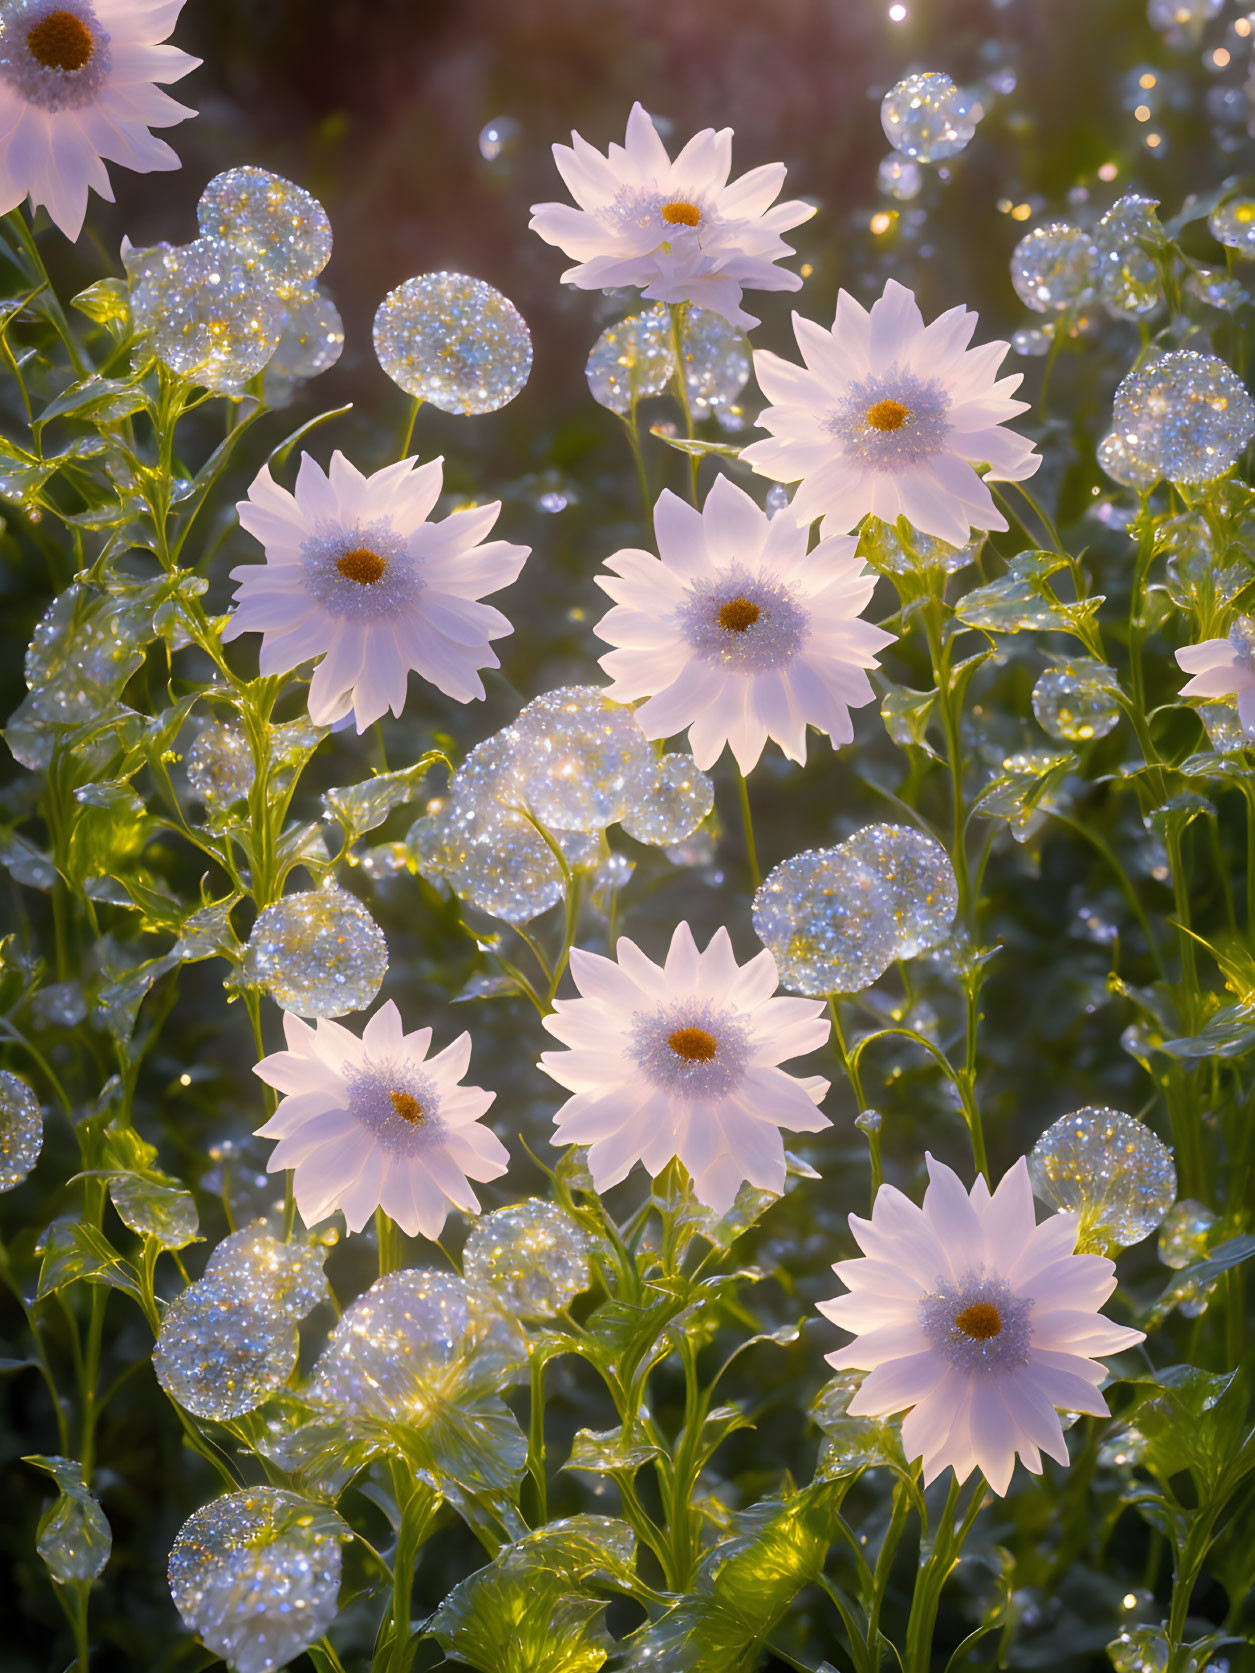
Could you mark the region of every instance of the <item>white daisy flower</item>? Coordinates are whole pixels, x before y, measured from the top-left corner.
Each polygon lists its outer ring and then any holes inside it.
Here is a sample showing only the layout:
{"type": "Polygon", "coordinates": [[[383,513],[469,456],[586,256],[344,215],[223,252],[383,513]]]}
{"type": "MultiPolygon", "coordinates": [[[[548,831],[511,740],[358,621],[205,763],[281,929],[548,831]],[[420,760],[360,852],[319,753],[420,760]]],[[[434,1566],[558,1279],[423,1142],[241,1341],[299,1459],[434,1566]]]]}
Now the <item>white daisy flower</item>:
{"type": "Polygon", "coordinates": [[[587,291],[635,285],[647,298],[669,304],[690,302],[717,313],[743,331],[759,323],[741,308],[743,289],[798,290],[802,278],[773,264],[794,252],[779,235],[811,218],[815,207],[795,199],[772,207],[787,174],[783,163],[762,165],[730,184],[732,129],[701,130],[672,161],[648,113],[636,102],[628,120],[625,146],[610,144],[606,157],[574,132],[571,146],[553,145],[555,164],[579,207],[556,202],[533,205],[530,228],[577,262],[561,279],[587,291]]]}
{"type": "Polygon", "coordinates": [[[599,660],[613,682],[605,695],[624,703],[650,698],[635,712],[647,738],[667,738],[688,727],[691,755],[705,771],[729,743],[743,775],[750,773],[771,737],[791,760],[805,762],[808,723],[840,745],[854,736],[849,710],[872,701],[874,693],[865,671],[894,636],[861,619],[877,580],[855,556],[856,541],[846,536],[827,538],[808,553],[809,530],[782,512],[769,519],[747,494],[720,475],[699,512],[665,490],[655,508],[655,532],[661,560],[642,550],[622,550],[606,561],[616,578],[596,578],[615,603],[594,629],[599,637],[617,647],[599,660]]]}
{"type": "Polygon", "coordinates": [[[818,1307],[832,1322],[857,1335],[852,1345],[827,1357],[836,1369],[861,1368],[869,1373],[848,1406],[851,1415],[882,1416],[907,1410],[901,1437],[908,1460],[922,1459],[925,1486],[950,1465],[961,1482],[977,1467],[997,1495],[1005,1495],[1017,1454],[1030,1472],[1041,1473],[1041,1451],[1065,1465],[1069,1456],[1056,1408],[1105,1416],[1109,1410],[1098,1388],[1107,1372],[1092,1356],[1116,1353],[1143,1341],[1143,1333],[1111,1323],[1097,1311],[1115,1289],[1114,1263],[1102,1256],[1075,1253],[1077,1216],[1061,1212],[1036,1225],[1027,1161],[1019,1159],[992,1194],[981,1177],[968,1193],[953,1170],[927,1157],[930,1180],[921,1209],[889,1184],[879,1188],[870,1221],[850,1215],[850,1229],[866,1258],[838,1262],[833,1270],[851,1292],[818,1307]]]}
{"type": "Polygon", "coordinates": [[[460,1083],[469,1066],[472,1040],[467,1032],[430,1059],[431,1028],[404,1034],[397,1006],[389,1000],[369,1019],[360,1039],[341,1024],[321,1017],[313,1027],[288,1012],[283,1019],[288,1049],[265,1057],[253,1072],[283,1094],[274,1116],[258,1130],[258,1136],[279,1140],[267,1164],[270,1173],[292,1168],[296,1204],[308,1228],[339,1208],[350,1232],[359,1232],[378,1206],[408,1234],[438,1238],[451,1205],[467,1213],[478,1213],[479,1202],[468,1182],[493,1180],[506,1172],[509,1154],[495,1135],[479,1123],[496,1094],[460,1083]]]}
{"type": "Polygon", "coordinates": [[[1183,648],[1175,653],[1179,666],[1193,677],[1181,688],[1181,695],[1212,699],[1235,696],[1238,714],[1244,733],[1255,739],[1255,620],[1238,616],[1227,637],[1210,639],[1197,645],[1183,648]]]}
{"type": "Polygon", "coordinates": [[[842,290],[831,332],[794,314],[794,330],[806,366],[799,367],[769,352],[755,352],[755,376],[771,403],[757,421],[772,436],[745,449],[740,457],[762,475],[799,486],[792,501],[793,514],[808,522],[822,516],[831,532],[852,530],[869,513],[892,525],[900,515],[921,532],[962,548],[974,529],[1004,530],[1008,527],[974,465],[987,464],[989,480],[1023,480],[1041,464],[1032,443],[1003,426],[1029,404],[1011,399],[1022,376],[995,378],[1009,345],[1001,341],[967,349],[978,319],[975,312],[956,306],[926,326],[911,291],[891,279],[869,313],[842,290]]]}
{"type": "Polygon", "coordinates": [[[259,658],[262,676],[286,672],[312,657],[322,656],[309,687],[309,713],[315,724],[328,725],[352,712],[359,733],[388,710],[401,716],[410,669],[459,702],[485,696],[478,670],[500,666],[488,643],[513,631],[505,615],[477,600],[515,581],[530,549],[484,538],[497,520],[500,502],[455,512],[438,524],[427,520],[442,489],[442,459],[420,465],[411,457],[365,477],[337,450],[326,474],[303,453],[294,495],[277,485],[264,466],[238,509],[240,525],[264,544],[266,563],[234,569],[237,608],[222,637],[257,631],[264,635],[259,658]]]}
{"type": "Polygon", "coordinates": [[[14,209],[28,194],[34,207],[42,205],[66,237],[77,240],[85,217],[89,187],[113,202],[105,161],[113,161],[139,172],[179,168],[176,152],[148,129],[171,126],[195,114],[155,85],[176,81],[198,66],[201,61],[163,42],[177,20],[182,0],[6,0],[0,6],[0,214],[14,209]]]}
{"type": "Polygon", "coordinates": [[[699,952],[687,922],[674,931],[665,966],[658,967],[629,939],[617,941],[617,961],[575,949],[569,967],[582,997],[558,1002],[543,1024],[569,1050],[543,1053],[539,1066],[574,1095],[557,1111],[555,1143],[589,1145],[588,1162],[598,1191],[624,1178],[639,1160],[653,1177],[674,1157],[689,1171],[697,1199],[717,1213],[727,1212],[743,1182],[781,1194],[787,1167],[780,1130],[818,1131],[830,1123],[815,1107],[828,1092],[828,1080],[787,1075],[778,1064],[822,1047],[830,1034],[823,1002],[773,997],[779,982],[774,958],[766,951],[739,968],[726,929],[718,929],[704,952],[699,952]]]}

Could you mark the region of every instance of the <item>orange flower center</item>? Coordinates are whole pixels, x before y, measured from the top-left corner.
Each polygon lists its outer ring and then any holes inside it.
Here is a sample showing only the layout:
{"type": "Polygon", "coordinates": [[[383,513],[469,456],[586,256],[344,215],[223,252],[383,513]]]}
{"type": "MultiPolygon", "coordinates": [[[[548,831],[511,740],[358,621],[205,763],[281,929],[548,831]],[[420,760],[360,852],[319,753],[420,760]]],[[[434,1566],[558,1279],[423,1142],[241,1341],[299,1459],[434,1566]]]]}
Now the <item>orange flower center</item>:
{"type": "Polygon", "coordinates": [[[363,586],[375,584],[384,576],[388,568],[388,560],[368,548],[358,548],[343,553],[336,561],[336,567],[342,576],[363,586]]]}
{"type": "Polygon", "coordinates": [[[900,402],[890,398],[886,398],[878,401],[871,406],[866,415],[866,422],[873,429],[883,432],[895,431],[903,427],[911,415],[910,409],[900,402]]]}
{"type": "Polygon", "coordinates": [[[94,50],[94,41],[91,31],[78,16],[68,10],[56,10],[44,17],[29,30],[26,38],[28,50],[41,66],[71,73],[82,69],[91,58],[94,50]]]}
{"type": "Polygon", "coordinates": [[[661,209],[661,217],[667,224],[694,227],[700,225],[701,213],[699,207],[687,201],[673,201],[663,205],[661,209]]]}
{"type": "Polygon", "coordinates": [[[725,630],[736,633],[744,633],[759,620],[761,613],[760,606],[741,596],[722,604],[717,614],[718,625],[725,630]]]}
{"type": "Polygon", "coordinates": [[[1002,1331],[1002,1320],[999,1311],[992,1303],[978,1302],[967,1307],[957,1314],[954,1321],[957,1328],[972,1339],[984,1341],[996,1336],[1002,1331]]]}
{"type": "Polygon", "coordinates": [[[709,1032],[699,1027],[684,1027],[669,1035],[668,1043],[673,1051],[686,1062],[707,1063],[714,1059],[718,1050],[717,1041],[709,1032]]]}
{"type": "Polygon", "coordinates": [[[418,1100],[410,1094],[403,1091],[393,1090],[388,1093],[395,1112],[403,1119],[413,1125],[420,1125],[425,1122],[426,1117],[418,1100]]]}

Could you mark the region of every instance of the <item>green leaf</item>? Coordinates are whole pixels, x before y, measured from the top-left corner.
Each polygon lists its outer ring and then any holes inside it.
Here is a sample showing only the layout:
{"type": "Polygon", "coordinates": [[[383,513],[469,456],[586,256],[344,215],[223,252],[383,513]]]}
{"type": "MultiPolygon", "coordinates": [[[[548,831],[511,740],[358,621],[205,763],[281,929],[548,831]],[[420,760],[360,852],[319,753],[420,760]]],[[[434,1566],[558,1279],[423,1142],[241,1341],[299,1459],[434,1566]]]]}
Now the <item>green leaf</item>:
{"type": "Polygon", "coordinates": [[[1219,1245],[1202,1260],[1177,1270],[1162,1292],[1157,1306],[1172,1305],[1179,1297],[1178,1292],[1212,1284],[1225,1272],[1241,1264],[1255,1256],[1255,1235],[1242,1234],[1219,1245]]]}
{"type": "Polygon", "coordinates": [[[96,1498],[86,1487],[80,1463],[57,1456],[29,1455],[23,1461],[51,1475],[57,1483],[58,1497],[40,1519],[35,1547],[58,1583],[90,1582],[101,1572],[111,1555],[112,1539],[108,1522],[96,1498]]]}
{"type": "Polygon", "coordinates": [[[601,1475],[611,1475],[618,1471],[632,1472],[653,1459],[664,1455],[661,1447],[641,1440],[624,1445],[621,1425],[605,1431],[579,1430],[574,1438],[570,1455],[563,1469],[601,1475]]]}
{"type": "Polygon", "coordinates": [[[381,774],[360,784],[326,791],[322,799],[323,805],[343,826],[350,840],[384,823],[393,809],[411,801],[419,794],[428,771],[439,762],[452,771],[451,764],[441,751],[428,752],[408,768],[381,774]]]}
{"type": "Polygon", "coordinates": [[[527,1466],[527,1441],[513,1413],[496,1394],[478,1387],[460,1388],[454,1397],[434,1403],[420,1426],[386,1426],[397,1450],[408,1455],[419,1467],[429,1471],[437,1486],[446,1479],[473,1493],[514,1489],[527,1466]]]}
{"type": "Polygon", "coordinates": [[[881,700],[880,711],[890,738],[901,747],[915,746],[922,749],[935,758],[938,754],[927,741],[926,733],[938,696],[937,691],[917,692],[904,687],[892,686],[881,700]]]}
{"type": "Polygon", "coordinates": [[[140,1302],[144,1297],[143,1287],[135,1270],[113,1247],[100,1231],[75,1221],[64,1219],[53,1222],[47,1229],[37,1250],[43,1257],[36,1292],[37,1301],[81,1281],[105,1284],[123,1290],[140,1302]]]}
{"type": "Polygon", "coordinates": [[[1060,600],[1048,583],[1051,576],[1067,566],[1067,559],[1056,553],[1029,550],[1009,560],[1007,574],[966,594],[955,606],[955,614],[966,626],[1002,633],[1016,633],[1027,630],[1067,632],[1088,645],[1093,637],[1092,623],[1104,599],[1099,595],[1071,603],[1060,600]]]}
{"type": "Polygon", "coordinates": [[[1186,1468],[1194,1479],[1200,1503],[1215,1499],[1231,1466],[1238,1465],[1240,1475],[1255,1465],[1255,1452],[1241,1462],[1247,1433],[1245,1389],[1237,1371],[1210,1373],[1189,1365],[1175,1365],[1133,1380],[1149,1387],[1146,1395],[1129,1416],[1147,1443],[1141,1462],[1165,1485],[1186,1468]]]}
{"type": "Polygon", "coordinates": [[[753,1664],[752,1651],[759,1649],[805,1585],[814,1580],[825,1564],[843,1488],[822,1482],[786,1498],[765,1500],[733,1518],[734,1533],[706,1554],[691,1592],[664,1616],[634,1636],[625,1667],[635,1669],[670,1667],[700,1669],[702,1673],[737,1673],[753,1664]]]}
{"type": "Polygon", "coordinates": [[[485,1673],[596,1673],[614,1646],[603,1625],[605,1603],[596,1590],[630,1591],[634,1584],[634,1533],[626,1523],[607,1517],[580,1515],[548,1524],[505,1547],[492,1562],[453,1588],[427,1626],[447,1654],[485,1673]]]}
{"type": "Polygon", "coordinates": [[[93,374],[72,385],[45,407],[35,421],[36,425],[43,425],[55,418],[70,416],[102,422],[110,422],[144,410],[155,417],[155,408],[151,395],[138,379],[112,380],[93,374]]]}
{"type": "Polygon", "coordinates": [[[681,437],[668,433],[660,426],[653,426],[650,433],[671,447],[691,457],[703,457],[711,455],[733,459],[739,459],[742,449],[732,444],[704,441],[694,438],[681,437]]]}
{"type": "Polygon", "coordinates": [[[131,312],[129,287],[125,280],[114,277],[107,277],[92,284],[71,299],[72,306],[99,324],[119,324],[130,330],[131,312]]]}
{"type": "Polygon", "coordinates": [[[1244,1056],[1255,1048],[1255,1004],[1225,1005],[1216,1010],[1202,1029],[1194,1035],[1162,1041],[1159,1049],[1171,1055],[1188,1059],[1207,1057],[1235,1058],[1244,1056]]]}

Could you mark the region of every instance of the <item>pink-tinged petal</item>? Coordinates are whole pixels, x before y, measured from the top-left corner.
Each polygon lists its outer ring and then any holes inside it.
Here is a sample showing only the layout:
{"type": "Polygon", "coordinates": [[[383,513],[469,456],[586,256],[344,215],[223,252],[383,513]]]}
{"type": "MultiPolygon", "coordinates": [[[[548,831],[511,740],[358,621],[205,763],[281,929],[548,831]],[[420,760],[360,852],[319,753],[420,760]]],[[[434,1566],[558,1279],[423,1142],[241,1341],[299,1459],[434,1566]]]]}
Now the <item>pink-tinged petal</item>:
{"type": "Polygon", "coordinates": [[[1051,1350],[1039,1350],[1033,1347],[1029,1366],[1036,1385],[1047,1400],[1056,1408],[1102,1416],[1108,1415],[1108,1406],[1095,1385],[1105,1376],[1105,1369],[1075,1355],[1051,1350]]]}
{"type": "Polygon", "coordinates": [[[871,312],[869,340],[869,357],[873,371],[883,370],[896,362],[908,360],[924,330],[924,322],[912,292],[894,279],[889,279],[881,298],[874,303],[871,312]]]}
{"type": "MultiPolygon", "coordinates": [[[[849,1404],[850,1415],[886,1416],[916,1405],[936,1388],[946,1368],[945,1363],[933,1348],[917,1348],[916,1351],[879,1363],[867,1376],[849,1404]]],[[[847,1353],[854,1353],[870,1337],[862,1337],[847,1353]]],[[[828,1355],[829,1362],[835,1365],[837,1356],[828,1355]]],[[[905,1327],[902,1331],[900,1339],[906,1340],[905,1327]]],[[[868,1334],[883,1335],[882,1331],[868,1334]]]]}
{"type": "Polygon", "coordinates": [[[361,1231],[378,1206],[386,1160],[385,1155],[378,1146],[372,1146],[357,1177],[340,1193],[337,1205],[343,1214],[349,1231],[355,1233],[361,1231]]]}
{"type": "Polygon", "coordinates": [[[1003,1176],[995,1192],[977,1211],[983,1236],[985,1259],[991,1270],[1005,1270],[1022,1253],[1035,1226],[1034,1200],[1026,1160],[1021,1157],[1003,1176]]]}
{"type": "Polygon", "coordinates": [[[1144,1332],[1121,1326],[1092,1311],[1077,1309],[1057,1309],[1041,1314],[1034,1308],[1032,1337],[1034,1350],[1060,1351],[1088,1358],[1122,1352],[1145,1340],[1144,1332]]]}
{"type": "Polygon", "coordinates": [[[872,1370],[889,1362],[908,1356],[920,1356],[927,1350],[930,1356],[936,1357],[916,1317],[897,1320],[860,1335],[846,1348],[827,1358],[835,1368],[856,1368],[872,1370]]]}
{"type": "Polygon", "coordinates": [[[968,1192],[954,1171],[926,1153],[926,1163],[931,1180],[923,1200],[923,1211],[942,1246],[954,1251],[979,1249],[982,1242],[980,1221],[969,1199],[968,1192]]]}
{"type": "Polygon", "coordinates": [[[1070,1460],[1067,1445],[1057,1411],[1040,1387],[1031,1365],[1014,1369],[1006,1375],[1006,1392],[1019,1424],[1035,1446],[1059,1463],[1067,1465],[1070,1460]]]}
{"type": "Polygon", "coordinates": [[[1017,1451],[1022,1438],[1020,1429],[1003,1395],[1000,1379],[991,1377],[973,1379],[970,1402],[972,1445],[977,1464],[993,1492],[1000,1497],[1005,1496],[1014,1468],[1017,1451]]]}
{"type": "Polygon", "coordinates": [[[875,1258],[857,1258],[836,1262],[831,1270],[852,1291],[873,1294],[883,1298],[901,1301],[915,1308],[928,1285],[922,1283],[914,1274],[903,1269],[899,1263],[875,1258]]]}
{"type": "Polygon", "coordinates": [[[1031,1294],[1032,1280],[1037,1273],[1074,1250],[1078,1233],[1078,1222],[1076,1216],[1068,1213],[1059,1213],[1049,1217],[1034,1228],[1021,1253],[1003,1272],[1015,1289],[1031,1294]]]}
{"type": "Polygon", "coordinates": [[[1233,667],[1235,660],[1234,647],[1227,638],[1213,638],[1192,646],[1182,647],[1176,651],[1175,658],[1182,670],[1188,673],[1203,673],[1222,666],[1233,667]]]}
{"type": "Polygon", "coordinates": [[[389,1000],[382,1005],[367,1022],[362,1033],[363,1044],[373,1054],[382,1056],[402,1050],[403,1032],[400,1013],[394,1001],[389,1000]]]}

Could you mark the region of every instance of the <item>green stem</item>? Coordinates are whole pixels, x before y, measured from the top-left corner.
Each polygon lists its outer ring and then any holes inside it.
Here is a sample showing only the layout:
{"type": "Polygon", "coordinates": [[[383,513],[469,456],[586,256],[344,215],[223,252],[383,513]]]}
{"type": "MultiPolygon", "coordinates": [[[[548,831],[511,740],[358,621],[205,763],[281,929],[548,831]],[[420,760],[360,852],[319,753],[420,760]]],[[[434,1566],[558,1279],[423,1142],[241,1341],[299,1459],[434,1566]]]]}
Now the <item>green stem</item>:
{"type": "Polygon", "coordinates": [[[637,413],[637,404],[633,400],[629,415],[619,415],[626,431],[634,460],[638,484],[641,496],[645,524],[647,528],[652,527],[653,505],[644,455],[641,443],[637,413]]]}
{"type": "Polygon", "coordinates": [[[753,890],[757,890],[762,882],[762,877],[755,838],[747,782],[738,765],[735,769],[746,844],[747,864],[753,890]]]}
{"type": "Polygon", "coordinates": [[[417,1553],[440,1502],[436,1494],[424,1484],[413,1484],[408,1498],[404,1500],[393,1565],[393,1578],[390,1649],[386,1665],[388,1673],[407,1673],[415,1645],[411,1633],[411,1603],[417,1553]]]}
{"type": "Polygon", "coordinates": [[[375,1219],[377,1237],[379,1273],[381,1277],[389,1273],[401,1270],[404,1263],[403,1246],[400,1230],[382,1208],[376,1208],[375,1219]]]}
{"type": "MultiPolygon", "coordinates": [[[[687,304],[669,304],[670,334],[675,368],[672,379],[672,386],[683,415],[686,438],[692,440],[696,437],[688,391],[683,351],[684,317],[687,304]]],[[[700,461],[696,454],[689,454],[688,459],[690,501],[696,507],[698,503],[698,476],[700,461]]]]}
{"type": "Polygon", "coordinates": [[[19,207],[8,214],[6,219],[15,232],[32,264],[36,276],[42,283],[47,299],[49,318],[65,346],[77,377],[82,380],[92,371],[80,350],[60,302],[53,287],[32,231],[19,207]]]}
{"type": "Polygon", "coordinates": [[[535,1525],[540,1526],[548,1520],[547,1478],[544,1432],[544,1374],[545,1362],[539,1353],[533,1352],[530,1359],[530,1394],[528,1460],[528,1468],[536,1490],[536,1512],[535,1525]]]}
{"type": "Polygon", "coordinates": [[[983,1479],[978,1480],[962,1522],[956,1527],[955,1514],[961,1489],[957,1479],[952,1478],[945,1506],[937,1526],[930,1551],[922,1563],[915,1587],[908,1624],[906,1652],[903,1662],[903,1673],[929,1673],[932,1666],[932,1643],[942,1587],[957,1561],[968,1533],[984,1498],[985,1486],[983,1479]]]}
{"type": "Polygon", "coordinates": [[[415,397],[412,401],[408,416],[408,421],[404,431],[399,457],[401,459],[408,458],[418,414],[423,402],[422,397],[415,397]]]}

